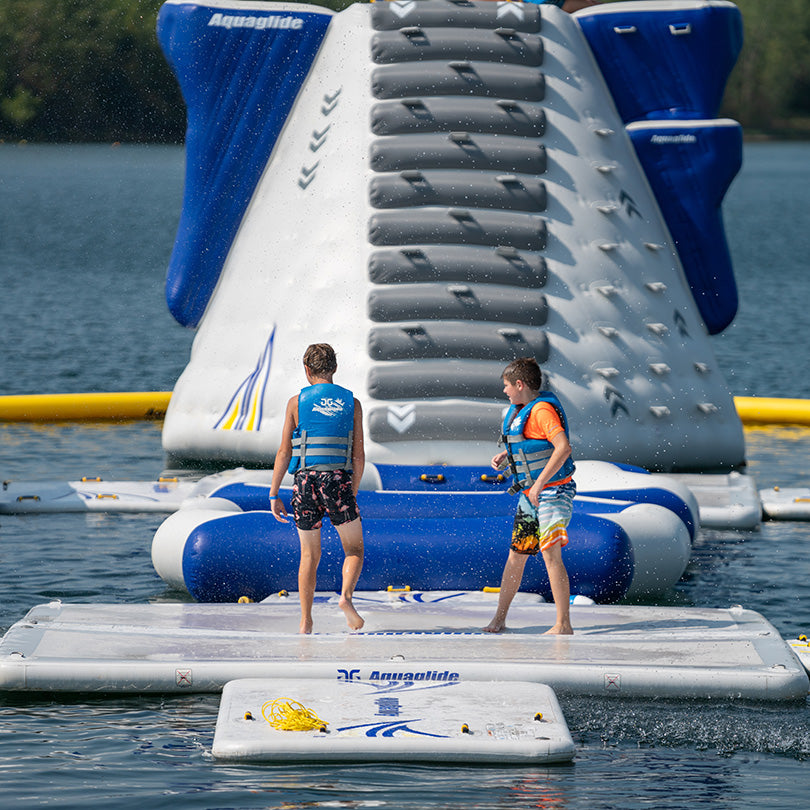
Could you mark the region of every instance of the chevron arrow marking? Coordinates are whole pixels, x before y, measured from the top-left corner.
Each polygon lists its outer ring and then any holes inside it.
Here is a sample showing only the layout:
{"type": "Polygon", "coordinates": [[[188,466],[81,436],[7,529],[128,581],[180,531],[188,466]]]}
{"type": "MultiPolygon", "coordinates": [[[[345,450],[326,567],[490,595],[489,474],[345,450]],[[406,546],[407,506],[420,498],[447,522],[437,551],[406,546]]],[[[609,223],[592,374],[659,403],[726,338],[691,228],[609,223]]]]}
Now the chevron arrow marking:
{"type": "Polygon", "coordinates": [[[300,176],[298,180],[299,188],[306,189],[310,183],[314,180],[316,170],[319,164],[319,161],[309,168],[302,166],[300,170],[300,176]]]}
{"type": "Polygon", "coordinates": [[[505,17],[509,15],[514,15],[518,20],[522,21],[525,16],[524,11],[521,5],[516,3],[511,2],[511,0],[505,0],[505,2],[499,2],[496,17],[498,18],[505,17]]]}
{"type": "Polygon", "coordinates": [[[610,405],[611,416],[615,418],[619,410],[624,411],[625,414],[629,416],[629,411],[623,400],[621,393],[611,386],[605,386],[604,392],[604,396],[606,400],[610,405]]]}
{"type": "Polygon", "coordinates": [[[408,430],[415,422],[415,405],[411,404],[403,405],[389,405],[387,411],[387,423],[395,430],[401,434],[408,430]]]}
{"type": "Polygon", "coordinates": [[[634,214],[641,218],[641,214],[635,202],[629,194],[622,189],[619,198],[620,203],[624,204],[629,217],[634,214]]]}
{"type": "Polygon", "coordinates": [[[686,322],[684,317],[681,313],[676,310],[673,317],[675,325],[680,335],[685,337],[689,337],[689,334],[686,322]]]}
{"type": "Polygon", "coordinates": [[[402,19],[409,14],[413,9],[415,5],[415,0],[395,0],[389,4],[395,15],[402,19]]]}

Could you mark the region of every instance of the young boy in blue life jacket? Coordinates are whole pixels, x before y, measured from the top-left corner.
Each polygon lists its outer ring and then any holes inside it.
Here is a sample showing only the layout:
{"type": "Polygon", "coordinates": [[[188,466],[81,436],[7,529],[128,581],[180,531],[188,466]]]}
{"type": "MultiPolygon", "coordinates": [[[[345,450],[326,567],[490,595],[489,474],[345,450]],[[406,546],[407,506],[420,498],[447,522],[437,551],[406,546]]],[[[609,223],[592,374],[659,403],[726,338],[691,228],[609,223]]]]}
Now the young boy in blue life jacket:
{"type": "Polygon", "coordinates": [[[353,593],[362,569],[364,552],[362,528],[356,498],[365,463],[361,404],[349,390],[336,385],[332,381],[337,365],[335,353],[330,344],[313,344],[308,347],[302,360],[308,385],[287,402],[280,446],[275,459],[269,497],[272,513],[277,520],[287,523],[287,511],[278,494],[285,471],[294,473],[292,508],[301,548],[298,582],[301,611],[300,633],[312,633],[312,608],[316,586],[316,574],[321,555],[321,528],[324,514],[328,515],[340,538],[345,556],[339,605],[351,630],[359,630],[365,624],[353,605],[353,593]]]}
{"type": "Polygon", "coordinates": [[[508,610],[520,586],[527,558],[541,552],[547,571],[556,608],[556,623],[546,633],[567,635],[573,633],[570,621],[570,589],[568,576],[562,558],[562,548],[568,543],[567,526],[570,521],[576,488],[573,479],[574,468],[565,414],[557,397],[543,388],[543,373],[534,358],[526,357],[513,360],[503,372],[504,391],[511,404],[504,420],[502,440],[507,448],[493,457],[491,464],[497,470],[509,468],[513,476],[512,492],[521,492],[516,512],[509,555],[503,572],[497,610],[485,631],[496,633],[504,630],[508,610]]]}

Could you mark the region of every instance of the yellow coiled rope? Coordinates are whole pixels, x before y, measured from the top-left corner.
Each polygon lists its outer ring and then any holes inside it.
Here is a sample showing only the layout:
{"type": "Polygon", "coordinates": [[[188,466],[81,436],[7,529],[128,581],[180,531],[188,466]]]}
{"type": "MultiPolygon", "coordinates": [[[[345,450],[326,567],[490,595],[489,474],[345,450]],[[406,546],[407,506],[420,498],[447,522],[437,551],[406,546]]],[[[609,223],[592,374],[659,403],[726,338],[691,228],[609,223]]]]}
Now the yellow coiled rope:
{"type": "Polygon", "coordinates": [[[325,732],[328,723],[320,718],[315,713],[298,702],[287,698],[281,698],[265,702],[261,710],[263,718],[274,728],[284,731],[304,731],[318,729],[325,732]]]}

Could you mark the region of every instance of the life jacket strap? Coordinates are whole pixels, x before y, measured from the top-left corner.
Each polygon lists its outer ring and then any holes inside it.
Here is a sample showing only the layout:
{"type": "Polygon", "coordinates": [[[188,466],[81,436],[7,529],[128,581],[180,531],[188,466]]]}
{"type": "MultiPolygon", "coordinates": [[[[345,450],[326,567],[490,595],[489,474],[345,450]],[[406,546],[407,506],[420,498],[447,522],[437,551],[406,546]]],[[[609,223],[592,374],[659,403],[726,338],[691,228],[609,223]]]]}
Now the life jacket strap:
{"type": "Polygon", "coordinates": [[[351,469],[353,437],[353,431],[349,432],[348,436],[310,436],[307,431],[302,430],[300,436],[292,438],[292,457],[301,459],[297,470],[314,470],[321,471],[341,469],[351,469]],[[324,457],[335,457],[335,462],[323,462],[312,464],[307,463],[307,451],[311,456],[324,457]],[[327,445],[337,445],[331,448],[327,445]]]}

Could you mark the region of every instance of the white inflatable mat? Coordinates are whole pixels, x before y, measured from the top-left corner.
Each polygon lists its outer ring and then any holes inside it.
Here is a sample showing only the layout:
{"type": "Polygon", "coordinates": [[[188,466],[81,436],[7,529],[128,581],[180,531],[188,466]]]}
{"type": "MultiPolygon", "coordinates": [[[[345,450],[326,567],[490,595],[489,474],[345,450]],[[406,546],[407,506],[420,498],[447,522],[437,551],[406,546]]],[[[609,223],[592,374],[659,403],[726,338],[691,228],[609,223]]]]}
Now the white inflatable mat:
{"type": "Polygon", "coordinates": [[[209,499],[212,493],[230,484],[239,483],[251,486],[269,487],[272,471],[264,470],[248,470],[241,467],[202,477],[178,476],[168,473],[152,481],[105,480],[97,477],[86,477],[73,481],[4,481],[0,493],[0,513],[16,514],[35,513],[101,512],[162,513],[173,513],[193,500],[210,508],[239,509],[227,500],[216,505],[209,499]]]}
{"type": "Polygon", "coordinates": [[[625,606],[572,606],[573,637],[542,635],[554,622],[555,607],[532,595],[520,594],[509,612],[509,631],[495,635],[482,632],[495,608],[498,594],[477,592],[356,593],[355,603],[367,622],[361,632],[349,633],[335,594],[317,594],[314,609],[315,635],[298,635],[299,607],[296,595],[273,597],[260,604],[64,604],[57,602],[37,606],[8,630],[0,643],[0,690],[142,693],[147,692],[219,692],[227,681],[247,677],[357,679],[375,682],[433,680],[521,680],[548,684],[559,693],[668,697],[739,697],[770,700],[803,699],[808,689],[807,674],[776,629],[758,613],[741,608],[719,609],[625,606]]]}
{"type": "Polygon", "coordinates": [[[791,639],[788,643],[791,648],[807,671],[810,672],[810,641],[808,641],[807,636],[801,636],[796,639],[791,639]]]}
{"type": "Polygon", "coordinates": [[[506,764],[511,763],[535,764],[570,761],[574,756],[574,744],[553,690],[546,685],[527,682],[462,681],[373,683],[358,680],[242,679],[228,682],[223,689],[212,752],[219,759],[276,762],[307,761],[414,761],[506,764]],[[305,709],[325,723],[324,729],[280,730],[270,724],[276,715],[296,726],[305,709]],[[274,715],[274,700],[279,711],[274,715]]]}
{"type": "Polygon", "coordinates": [[[701,526],[708,528],[727,529],[757,529],[761,522],[762,508],[754,477],[735,472],[727,474],[670,474],[666,476],[686,485],[693,493],[697,499],[701,526]]]}
{"type": "Polygon", "coordinates": [[[761,500],[763,513],[769,520],[802,521],[810,520],[810,488],[786,488],[775,486],[769,489],[762,489],[759,493],[761,500]]]}
{"type": "Polygon", "coordinates": [[[106,481],[96,478],[89,478],[76,481],[63,482],[57,481],[4,481],[0,497],[0,514],[93,512],[171,513],[179,509],[181,504],[194,491],[197,481],[165,478],[154,481],[106,481]]]}

